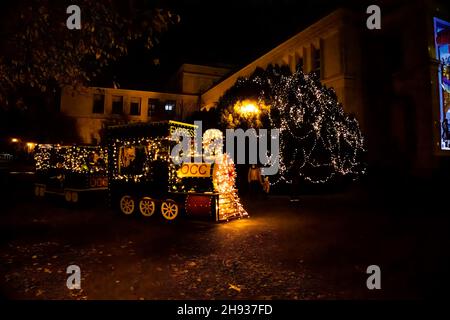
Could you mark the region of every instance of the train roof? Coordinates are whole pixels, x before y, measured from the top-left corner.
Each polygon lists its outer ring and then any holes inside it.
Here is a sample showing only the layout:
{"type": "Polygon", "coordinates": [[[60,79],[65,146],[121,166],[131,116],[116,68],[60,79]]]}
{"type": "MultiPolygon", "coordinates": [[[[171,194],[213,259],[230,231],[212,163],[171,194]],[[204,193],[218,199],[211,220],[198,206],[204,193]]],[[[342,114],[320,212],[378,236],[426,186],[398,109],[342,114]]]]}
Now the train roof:
{"type": "Polygon", "coordinates": [[[93,145],[73,144],[69,145],[53,144],[48,144],[42,143],[44,144],[37,144],[36,147],[37,149],[44,148],[55,148],[66,149],[73,148],[88,149],[92,149],[97,150],[102,148],[102,146],[100,145],[93,145]]]}
{"type": "Polygon", "coordinates": [[[146,138],[157,137],[166,137],[170,136],[171,128],[177,128],[190,130],[194,130],[198,127],[196,125],[175,121],[170,120],[168,121],[144,122],[140,122],[132,123],[121,125],[115,125],[107,127],[107,136],[110,138],[123,138],[142,137],[146,138]]]}

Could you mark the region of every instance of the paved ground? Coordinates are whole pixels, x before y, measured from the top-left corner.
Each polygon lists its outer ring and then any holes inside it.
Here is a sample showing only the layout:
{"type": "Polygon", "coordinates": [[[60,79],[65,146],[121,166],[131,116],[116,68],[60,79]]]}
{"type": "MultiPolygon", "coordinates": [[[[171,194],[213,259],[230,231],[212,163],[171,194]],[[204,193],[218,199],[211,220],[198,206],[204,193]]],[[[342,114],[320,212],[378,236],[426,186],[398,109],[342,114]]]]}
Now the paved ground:
{"type": "Polygon", "coordinates": [[[0,290],[3,297],[18,299],[343,299],[398,299],[440,296],[448,284],[449,256],[449,212],[436,209],[414,194],[400,198],[379,198],[376,191],[357,188],[340,194],[304,196],[298,204],[292,205],[287,198],[279,197],[264,201],[244,201],[252,218],[219,224],[197,221],[181,220],[171,223],[152,218],[148,220],[120,216],[115,212],[105,209],[101,200],[76,208],[67,208],[59,199],[34,200],[25,192],[5,197],[0,219],[0,290]],[[380,265],[382,273],[382,290],[369,292],[366,287],[366,267],[372,264],[380,265]],[[72,264],[79,264],[82,274],[82,290],[69,291],[66,287],[66,267],[72,264]]]}

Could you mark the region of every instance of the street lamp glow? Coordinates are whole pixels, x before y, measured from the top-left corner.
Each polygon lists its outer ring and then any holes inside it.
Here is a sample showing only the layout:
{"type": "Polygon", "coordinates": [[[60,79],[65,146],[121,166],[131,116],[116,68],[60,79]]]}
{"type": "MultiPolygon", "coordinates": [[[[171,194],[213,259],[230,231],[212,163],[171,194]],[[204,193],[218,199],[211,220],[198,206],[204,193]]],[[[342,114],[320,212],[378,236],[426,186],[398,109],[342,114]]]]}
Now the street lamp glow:
{"type": "Polygon", "coordinates": [[[250,104],[243,105],[241,108],[240,112],[246,114],[256,114],[260,112],[260,111],[256,105],[252,103],[248,103],[250,104]]]}
{"type": "Polygon", "coordinates": [[[33,152],[36,145],[36,143],[32,142],[27,142],[26,144],[28,154],[29,153],[33,152]]]}
{"type": "Polygon", "coordinates": [[[15,138],[11,138],[11,142],[14,143],[20,142],[19,141],[19,139],[15,138]]]}
{"type": "Polygon", "coordinates": [[[256,116],[260,114],[261,110],[257,103],[251,100],[242,100],[244,101],[239,101],[235,104],[234,108],[237,113],[244,117],[247,117],[256,116]]]}

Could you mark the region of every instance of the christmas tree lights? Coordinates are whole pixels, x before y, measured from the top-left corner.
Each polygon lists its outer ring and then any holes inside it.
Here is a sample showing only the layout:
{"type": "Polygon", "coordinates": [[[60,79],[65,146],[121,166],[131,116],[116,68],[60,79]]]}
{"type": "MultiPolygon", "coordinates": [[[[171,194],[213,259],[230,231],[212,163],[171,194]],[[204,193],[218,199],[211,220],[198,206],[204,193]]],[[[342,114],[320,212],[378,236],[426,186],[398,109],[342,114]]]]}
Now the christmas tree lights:
{"type": "Polygon", "coordinates": [[[240,78],[219,100],[217,108],[221,115],[221,123],[224,128],[276,128],[280,130],[280,164],[279,175],[270,183],[275,184],[281,181],[289,183],[300,180],[316,184],[321,184],[333,181],[343,177],[350,177],[354,179],[365,173],[365,167],[362,161],[365,152],[364,141],[357,120],[352,116],[345,113],[332,88],[327,88],[321,84],[318,77],[313,73],[306,75],[300,69],[292,74],[287,68],[269,66],[266,70],[258,69],[250,78],[240,78]],[[249,105],[245,101],[250,100],[263,107],[248,116],[244,116],[235,106],[249,105]]]}
{"type": "Polygon", "coordinates": [[[51,151],[53,146],[48,144],[44,145],[43,143],[42,145],[38,145],[35,149],[34,158],[36,171],[44,171],[50,169],[50,163],[51,151]]]}
{"type": "Polygon", "coordinates": [[[63,169],[68,172],[79,173],[99,173],[106,174],[107,158],[106,152],[102,147],[94,146],[66,146],[47,144],[41,144],[36,146],[34,155],[36,171],[45,171],[54,168],[63,169]]]}
{"type": "Polygon", "coordinates": [[[235,184],[236,180],[236,173],[235,166],[231,157],[227,154],[217,155],[213,173],[213,180],[214,188],[219,194],[218,206],[219,212],[219,220],[228,220],[232,218],[239,218],[248,217],[248,214],[241,204],[235,184]]]}
{"type": "Polygon", "coordinates": [[[212,176],[212,180],[214,189],[219,195],[218,200],[219,221],[228,220],[232,218],[239,218],[248,217],[248,214],[241,204],[236,187],[236,172],[234,163],[230,156],[223,152],[223,132],[217,129],[208,129],[203,136],[203,153],[205,158],[209,161],[213,160],[214,164],[214,168],[212,176]]]}
{"type": "Polygon", "coordinates": [[[310,183],[326,183],[336,178],[346,176],[356,178],[366,171],[361,161],[364,151],[364,141],[357,120],[344,112],[342,106],[338,101],[334,90],[324,87],[314,74],[306,75],[300,70],[289,76],[282,76],[275,88],[272,103],[273,112],[269,113],[271,125],[280,129],[280,179],[292,181],[298,177],[310,183]]]}
{"type": "Polygon", "coordinates": [[[152,173],[152,162],[159,161],[166,161],[169,157],[169,140],[163,137],[155,138],[136,137],[134,138],[123,139],[115,138],[111,146],[112,153],[111,157],[112,165],[110,168],[113,179],[118,180],[139,182],[144,179],[147,180],[151,179],[152,173]],[[144,153],[141,158],[137,157],[136,153],[139,148],[144,153]],[[134,170],[125,170],[131,167],[132,165],[134,170]]]}

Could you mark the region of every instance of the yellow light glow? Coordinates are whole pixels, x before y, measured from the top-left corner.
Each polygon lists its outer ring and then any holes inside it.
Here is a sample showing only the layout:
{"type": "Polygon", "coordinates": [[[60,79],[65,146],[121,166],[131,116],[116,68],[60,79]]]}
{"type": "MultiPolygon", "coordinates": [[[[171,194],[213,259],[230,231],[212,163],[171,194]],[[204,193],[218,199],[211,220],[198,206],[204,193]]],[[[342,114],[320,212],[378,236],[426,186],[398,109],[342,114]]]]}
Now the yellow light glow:
{"type": "Polygon", "coordinates": [[[12,138],[11,141],[12,143],[16,143],[19,142],[19,139],[15,138],[12,138]]]}
{"type": "Polygon", "coordinates": [[[262,109],[266,109],[267,108],[263,105],[251,100],[242,100],[244,101],[239,101],[235,104],[234,109],[237,113],[244,117],[248,117],[257,116],[260,114],[262,109]]]}
{"type": "Polygon", "coordinates": [[[259,113],[260,111],[256,105],[252,103],[248,103],[250,104],[243,105],[240,110],[241,113],[259,113]]]}
{"type": "Polygon", "coordinates": [[[36,145],[36,143],[32,142],[27,142],[26,144],[28,154],[29,153],[33,152],[36,145]]]}

